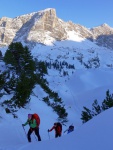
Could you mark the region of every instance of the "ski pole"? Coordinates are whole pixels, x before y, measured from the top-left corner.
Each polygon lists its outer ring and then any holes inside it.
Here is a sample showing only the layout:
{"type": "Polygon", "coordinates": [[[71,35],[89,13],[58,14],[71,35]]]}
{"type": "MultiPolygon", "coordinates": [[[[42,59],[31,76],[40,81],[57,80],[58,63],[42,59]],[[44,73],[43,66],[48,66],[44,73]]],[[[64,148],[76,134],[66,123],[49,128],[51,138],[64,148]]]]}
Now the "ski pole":
{"type": "Polygon", "coordinates": [[[64,132],[64,133],[68,131],[68,130],[67,128],[64,132]]]}
{"type": "Polygon", "coordinates": [[[48,131],[49,141],[50,139],[50,135],[48,131]]]}
{"type": "Polygon", "coordinates": [[[26,136],[27,138],[27,136],[24,126],[22,126],[25,134],[26,136]]]}

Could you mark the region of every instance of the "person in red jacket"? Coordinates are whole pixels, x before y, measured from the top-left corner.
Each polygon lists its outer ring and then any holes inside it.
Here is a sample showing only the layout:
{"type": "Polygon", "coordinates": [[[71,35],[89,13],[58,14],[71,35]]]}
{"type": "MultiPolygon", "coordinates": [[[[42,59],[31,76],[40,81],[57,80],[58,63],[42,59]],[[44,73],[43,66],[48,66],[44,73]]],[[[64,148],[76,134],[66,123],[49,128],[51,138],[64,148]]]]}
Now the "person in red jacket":
{"type": "Polygon", "coordinates": [[[62,131],[62,127],[61,123],[54,123],[54,126],[49,130],[48,128],[48,132],[51,132],[54,128],[55,132],[55,138],[60,137],[61,137],[62,131]]]}

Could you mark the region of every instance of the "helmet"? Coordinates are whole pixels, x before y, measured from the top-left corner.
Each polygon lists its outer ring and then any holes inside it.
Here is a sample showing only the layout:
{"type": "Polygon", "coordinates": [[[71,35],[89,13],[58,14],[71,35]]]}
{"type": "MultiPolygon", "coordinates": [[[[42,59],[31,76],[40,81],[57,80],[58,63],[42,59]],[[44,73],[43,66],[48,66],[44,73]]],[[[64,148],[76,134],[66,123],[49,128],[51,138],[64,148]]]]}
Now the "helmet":
{"type": "Polygon", "coordinates": [[[54,125],[56,126],[57,124],[55,121],[54,125]]]}
{"type": "Polygon", "coordinates": [[[28,119],[31,119],[32,118],[32,114],[28,114],[28,119]]]}

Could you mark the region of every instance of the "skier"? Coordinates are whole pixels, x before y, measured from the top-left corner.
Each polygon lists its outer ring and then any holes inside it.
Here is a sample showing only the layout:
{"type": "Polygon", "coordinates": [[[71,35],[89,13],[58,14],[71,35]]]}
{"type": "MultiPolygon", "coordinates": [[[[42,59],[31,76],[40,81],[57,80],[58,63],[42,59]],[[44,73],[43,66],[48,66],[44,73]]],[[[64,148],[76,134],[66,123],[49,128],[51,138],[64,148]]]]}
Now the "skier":
{"type": "MultiPolygon", "coordinates": [[[[22,126],[26,126],[28,123],[30,127],[27,134],[28,141],[31,142],[31,135],[34,130],[36,137],[37,135],[38,141],[41,141],[41,138],[39,133],[39,129],[40,119],[37,123],[37,119],[31,114],[28,114],[28,118],[26,122],[27,123],[22,124],[22,126]]],[[[37,114],[36,113],[36,115],[37,115],[37,114]]]]}
{"type": "Polygon", "coordinates": [[[55,138],[60,137],[61,137],[62,131],[62,127],[61,123],[57,122],[59,123],[54,123],[54,126],[49,130],[48,128],[48,132],[51,132],[54,128],[55,132],[55,138]]]}

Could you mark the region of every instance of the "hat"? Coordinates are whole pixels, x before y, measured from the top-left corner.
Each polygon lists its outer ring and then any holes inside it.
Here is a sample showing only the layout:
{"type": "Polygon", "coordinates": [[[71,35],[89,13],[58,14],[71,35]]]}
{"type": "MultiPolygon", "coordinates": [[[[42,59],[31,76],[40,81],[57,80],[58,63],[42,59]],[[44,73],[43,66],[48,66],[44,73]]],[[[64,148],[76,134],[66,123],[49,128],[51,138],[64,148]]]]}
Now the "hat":
{"type": "Polygon", "coordinates": [[[32,118],[32,114],[28,114],[28,118],[31,119],[32,118]]]}

